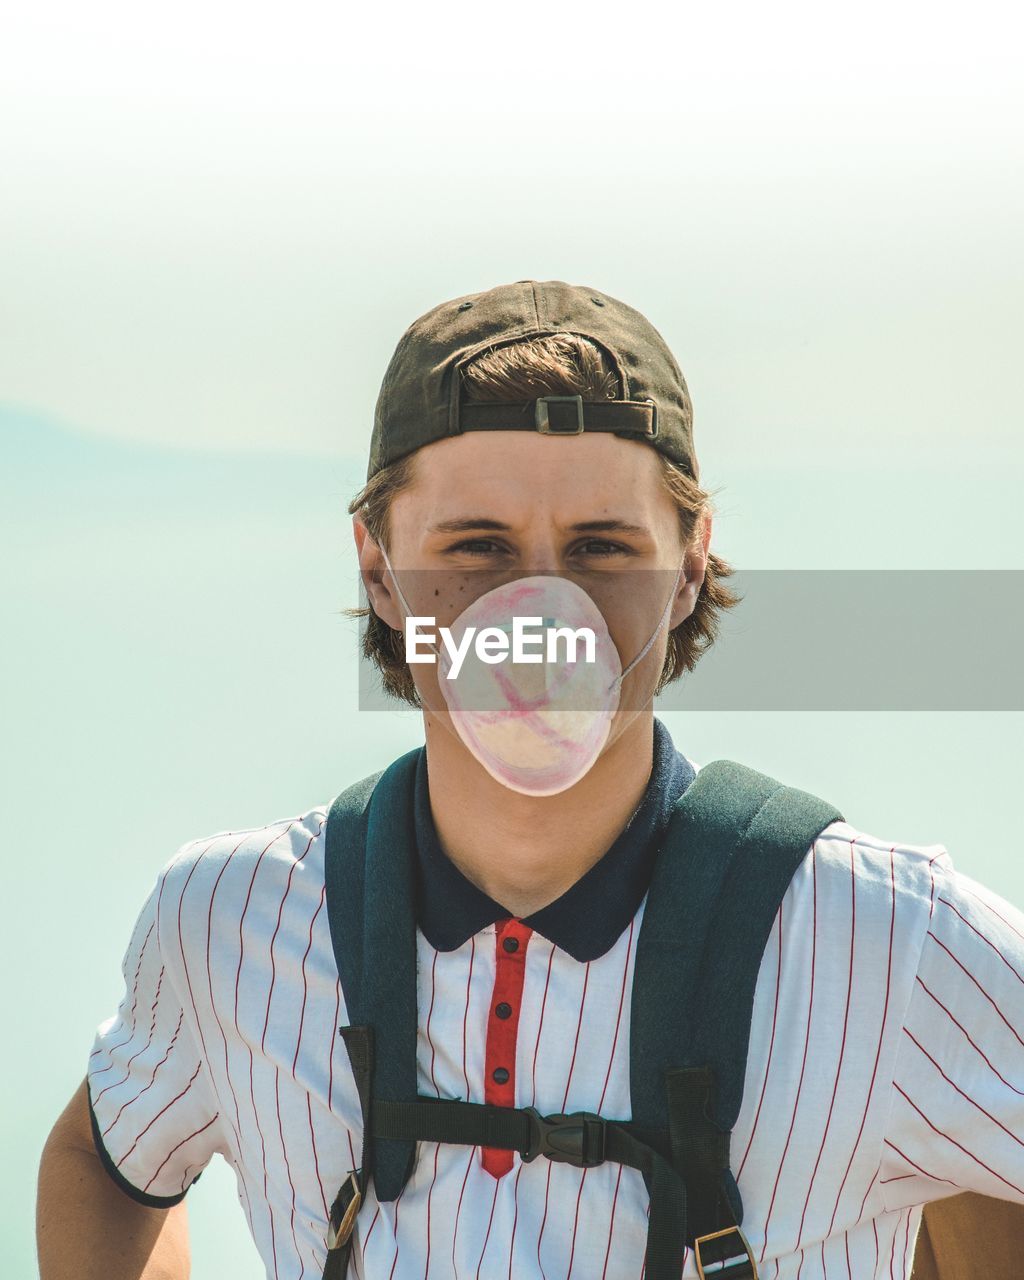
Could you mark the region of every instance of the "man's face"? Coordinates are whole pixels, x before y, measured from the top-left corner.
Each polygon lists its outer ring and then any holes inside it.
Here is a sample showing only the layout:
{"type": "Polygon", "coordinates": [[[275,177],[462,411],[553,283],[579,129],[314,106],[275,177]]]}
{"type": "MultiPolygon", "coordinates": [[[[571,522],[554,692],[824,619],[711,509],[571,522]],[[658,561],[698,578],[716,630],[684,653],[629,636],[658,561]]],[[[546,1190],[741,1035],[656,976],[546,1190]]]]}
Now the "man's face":
{"type": "MultiPolygon", "coordinates": [[[[678,513],[662,482],[658,455],[649,445],[600,432],[557,438],[526,431],[474,431],[422,447],[415,456],[415,480],[391,502],[389,557],[412,613],[435,618],[437,627],[449,626],[468,604],[493,587],[533,573],[565,576],[589,593],[602,612],[624,668],[643,647],[665,609],[683,553],[678,513]]],[[[664,663],[669,631],[692,612],[706,562],[710,522],[703,539],[689,552],[668,619],[648,653],[623,683],[620,710],[643,708],[652,698],[664,663]]],[[[384,580],[369,588],[375,612],[390,626],[407,631],[404,610],[377,549],[357,517],[355,532],[363,572],[384,580]]],[[[448,723],[435,663],[409,667],[424,705],[448,723]]]]}

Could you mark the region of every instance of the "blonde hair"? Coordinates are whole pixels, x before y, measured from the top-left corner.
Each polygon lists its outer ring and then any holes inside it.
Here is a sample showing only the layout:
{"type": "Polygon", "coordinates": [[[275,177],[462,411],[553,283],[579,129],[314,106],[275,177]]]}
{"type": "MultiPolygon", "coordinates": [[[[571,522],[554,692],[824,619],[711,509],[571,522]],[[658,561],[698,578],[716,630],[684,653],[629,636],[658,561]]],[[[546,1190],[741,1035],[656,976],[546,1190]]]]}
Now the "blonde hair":
{"type": "MultiPolygon", "coordinates": [[[[486,351],[463,369],[462,398],[469,401],[525,401],[540,395],[582,395],[585,400],[614,399],[619,395],[618,379],[600,348],[578,335],[563,333],[526,339],[486,351]]],[[[691,669],[717,638],[720,612],[735,606],[742,599],[723,583],[735,570],[719,556],[709,552],[702,585],[692,613],[670,632],[667,650],[656,693],[691,669]]],[[[368,619],[361,652],[379,668],[384,692],[418,708],[421,704],[405,657],[403,633],[388,626],[368,607],[343,609],[346,616],[368,619]]],[[[393,498],[413,482],[416,453],[409,454],[381,470],[365,484],[348,505],[349,514],[359,514],[373,540],[390,550],[390,509],[393,498]]],[[[712,515],[711,493],[659,452],[662,481],[676,508],[684,547],[688,549],[700,540],[707,519],[712,515]]]]}

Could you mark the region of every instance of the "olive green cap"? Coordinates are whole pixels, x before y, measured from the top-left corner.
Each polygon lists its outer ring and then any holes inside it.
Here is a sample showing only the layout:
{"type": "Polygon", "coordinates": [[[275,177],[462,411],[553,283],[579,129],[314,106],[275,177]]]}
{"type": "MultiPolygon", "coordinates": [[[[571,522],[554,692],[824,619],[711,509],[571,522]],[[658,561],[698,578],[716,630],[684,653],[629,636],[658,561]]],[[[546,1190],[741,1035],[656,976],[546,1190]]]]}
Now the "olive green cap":
{"type": "Polygon", "coordinates": [[[546,434],[571,435],[586,431],[606,431],[647,442],[698,480],[699,474],[692,438],[692,405],[683,375],[664,339],[639,311],[597,289],[554,281],[522,280],[440,303],[412,323],[401,337],[385,373],[376,404],[367,477],[428,443],[471,430],[536,430],[546,434]],[[604,351],[619,381],[620,395],[615,399],[589,401],[577,396],[542,396],[519,403],[469,402],[460,398],[462,367],[486,350],[520,340],[567,332],[589,339],[604,351]]]}

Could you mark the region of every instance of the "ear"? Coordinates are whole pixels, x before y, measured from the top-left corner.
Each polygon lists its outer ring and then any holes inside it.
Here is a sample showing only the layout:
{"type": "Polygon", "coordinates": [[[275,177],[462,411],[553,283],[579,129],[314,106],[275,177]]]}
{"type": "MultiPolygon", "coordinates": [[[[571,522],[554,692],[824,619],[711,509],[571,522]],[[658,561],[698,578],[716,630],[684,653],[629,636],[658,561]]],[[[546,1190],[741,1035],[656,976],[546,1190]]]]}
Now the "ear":
{"type": "Polygon", "coordinates": [[[387,625],[398,631],[404,631],[404,613],[391,575],[387,569],[380,547],[370,534],[361,517],[357,514],[353,518],[353,534],[356,546],[361,579],[373,612],[387,625]]]}
{"type": "Polygon", "coordinates": [[[712,526],[712,517],[710,511],[704,516],[703,527],[697,539],[688,550],[669,620],[669,630],[673,629],[686,619],[694,610],[700,590],[703,584],[707,566],[712,526]]]}

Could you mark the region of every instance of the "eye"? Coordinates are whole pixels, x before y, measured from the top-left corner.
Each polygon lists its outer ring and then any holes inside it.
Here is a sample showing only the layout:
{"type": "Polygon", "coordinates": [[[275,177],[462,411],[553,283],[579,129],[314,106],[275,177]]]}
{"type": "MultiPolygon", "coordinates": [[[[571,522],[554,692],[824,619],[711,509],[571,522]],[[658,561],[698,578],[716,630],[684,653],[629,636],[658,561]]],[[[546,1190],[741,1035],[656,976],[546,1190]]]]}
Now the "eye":
{"type": "Polygon", "coordinates": [[[463,540],[446,548],[446,552],[451,553],[457,552],[469,555],[487,556],[501,553],[506,549],[499,543],[491,539],[477,538],[463,540]]]}
{"type": "Polygon", "coordinates": [[[602,558],[620,554],[633,554],[632,548],[619,543],[603,539],[589,539],[576,547],[574,551],[591,557],[602,558]]]}

